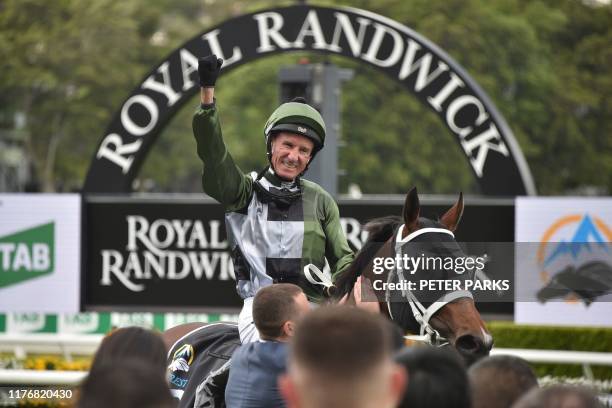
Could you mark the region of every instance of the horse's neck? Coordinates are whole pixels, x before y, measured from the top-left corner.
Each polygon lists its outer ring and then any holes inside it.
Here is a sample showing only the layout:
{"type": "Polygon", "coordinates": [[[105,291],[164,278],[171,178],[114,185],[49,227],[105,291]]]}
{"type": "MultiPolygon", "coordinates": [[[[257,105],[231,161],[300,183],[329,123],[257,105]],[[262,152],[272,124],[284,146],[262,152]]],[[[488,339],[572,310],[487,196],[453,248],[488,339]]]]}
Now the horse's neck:
{"type": "MultiPolygon", "coordinates": [[[[385,258],[394,256],[393,252],[393,244],[395,240],[395,234],[393,234],[390,239],[388,239],[370,261],[366,268],[362,271],[361,275],[369,280],[371,284],[377,279],[380,279],[380,275],[376,275],[373,271],[373,267],[374,259],[379,258],[385,258]]],[[[379,302],[379,309],[380,313],[390,318],[386,302],[379,302]]],[[[351,299],[353,303],[355,299],[351,299]]],[[[351,297],[353,294],[351,290],[351,297]]]]}
{"type": "Polygon", "coordinates": [[[373,271],[374,267],[374,262],[376,258],[380,258],[387,259],[385,258],[395,257],[394,252],[395,232],[383,245],[376,253],[367,266],[362,272],[362,275],[367,278],[371,281],[376,278],[380,279],[380,275],[376,275],[373,271]]]}

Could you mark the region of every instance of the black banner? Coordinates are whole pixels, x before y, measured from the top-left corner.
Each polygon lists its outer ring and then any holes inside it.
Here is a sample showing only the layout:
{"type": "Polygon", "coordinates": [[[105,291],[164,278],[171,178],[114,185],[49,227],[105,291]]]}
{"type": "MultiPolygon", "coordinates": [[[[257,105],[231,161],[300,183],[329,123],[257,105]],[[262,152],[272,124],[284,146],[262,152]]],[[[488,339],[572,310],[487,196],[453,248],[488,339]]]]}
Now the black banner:
{"type": "Polygon", "coordinates": [[[84,279],[86,308],[184,309],[236,308],[242,304],[235,290],[232,262],[228,253],[222,206],[200,200],[175,201],[139,200],[111,201],[91,199],[86,202],[87,249],[84,279]]]}
{"type": "MultiPolygon", "coordinates": [[[[176,199],[97,197],[85,198],[85,265],[83,269],[84,307],[89,310],[203,310],[208,311],[237,309],[242,303],[236,292],[232,262],[227,245],[223,209],[214,200],[193,196],[176,199]]],[[[495,204],[487,203],[467,205],[457,235],[458,240],[476,242],[513,242],[514,207],[512,201],[495,204]]],[[[364,223],[376,217],[401,214],[403,199],[384,200],[341,200],[339,204],[342,226],[350,245],[358,250],[367,237],[361,228],[364,223]]],[[[449,200],[434,201],[422,199],[421,214],[434,219],[443,214],[453,202],[449,200]]],[[[485,311],[511,313],[511,305],[485,304],[485,311]]]]}

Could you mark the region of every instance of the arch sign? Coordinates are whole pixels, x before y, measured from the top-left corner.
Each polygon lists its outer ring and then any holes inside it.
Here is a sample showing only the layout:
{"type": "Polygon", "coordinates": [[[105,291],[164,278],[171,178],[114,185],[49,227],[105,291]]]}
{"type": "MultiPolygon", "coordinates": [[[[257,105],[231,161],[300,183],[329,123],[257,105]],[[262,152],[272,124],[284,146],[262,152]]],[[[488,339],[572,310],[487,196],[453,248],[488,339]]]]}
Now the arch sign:
{"type": "Polygon", "coordinates": [[[483,194],[501,196],[534,195],[535,188],[527,163],[508,125],[484,92],[466,72],[440,48],[409,28],[391,19],[361,9],[316,7],[308,5],[297,5],[284,8],[271,9],[233,18],[191,39],[174,51],[144,78],[119,109],[101,141],[93,159],[83,188],[84,192],[114,193],[131,192],[133,181],[156,138],[169,120],[198,89],[197,58],[213,53],[225,59],[221,74],[259,58],[290,51],[309,51],[344,56],[375,67],[414,95],[438,116],[460,146],[477,180],[483,194]]]}

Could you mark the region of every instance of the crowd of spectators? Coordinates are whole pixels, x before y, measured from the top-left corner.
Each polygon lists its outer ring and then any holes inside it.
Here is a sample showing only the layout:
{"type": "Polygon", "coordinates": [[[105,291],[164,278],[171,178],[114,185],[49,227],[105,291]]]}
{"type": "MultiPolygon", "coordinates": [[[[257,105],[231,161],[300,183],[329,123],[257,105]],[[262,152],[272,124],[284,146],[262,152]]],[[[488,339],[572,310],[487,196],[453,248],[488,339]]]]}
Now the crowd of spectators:
{"type": "MultiPolygon", "coordinates": [[[[593,408],[602,406],[595,394],[586,388],[562,385],[540,388],[533,370],[527,362],[517,357],[496,355],[482,359],[468,368],[452,348],[404,347],[396,329],[380,316],[355,307],[341,306],[323,306],[312,311],[301,289],[292,284],[277,284],[260,289],[254,300],[254,322],[260,334],[260,341],[245,344],[234,353],[225,395],[226,407],[232,407],[347,408],[424,407],[433,408],[593,408]]],[[[132,327],[117,330],[105,338],[95,356],[90,373],[79,388],[77,408],[114,407],[149,407],[162,408],[179,406],[169,392],[166,377],[166,348],[159,334],[141,328],[132,327]]]]}
{"type": "Polygon", "coordinates": [[[171,408],[177,405],[170,392],[166,379],[166,347],[160,335],[152,331],[138,327],[128,327],[115,330],[105,337],[94,356],[89,374],[79,388],[76,403],[76,408],[131,408],[135,407],[152,408],[171,408]]]}

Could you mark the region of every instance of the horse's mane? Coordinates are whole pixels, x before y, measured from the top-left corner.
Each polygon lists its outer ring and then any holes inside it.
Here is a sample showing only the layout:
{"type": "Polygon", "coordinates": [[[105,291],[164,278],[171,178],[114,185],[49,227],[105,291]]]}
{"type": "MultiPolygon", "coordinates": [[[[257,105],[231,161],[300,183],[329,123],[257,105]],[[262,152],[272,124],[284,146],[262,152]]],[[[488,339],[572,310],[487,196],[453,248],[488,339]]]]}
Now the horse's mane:
{"type": "Polygon", "coordinates": [[[400,216],[387,216],[374,219],[365,224],[364,228],[369,234],[367,239],[357,254],[351,265],[341,273],[335,281],[337,291],[333,299],[339,301],[343,296],[351,291],[358,277],[369,263],[381,247],[392,235],[395,229],[404,222],[400,216]]]}

